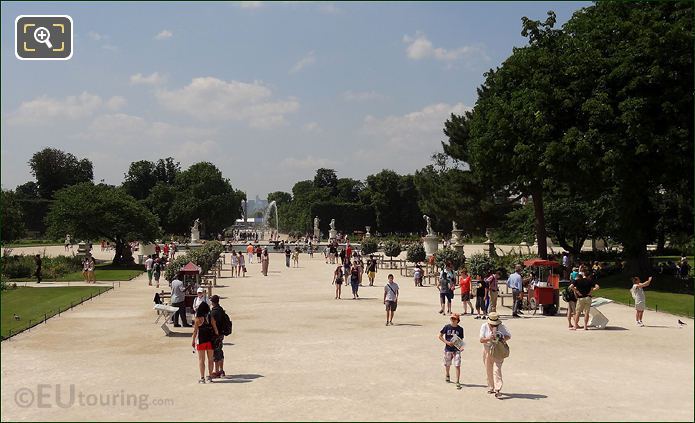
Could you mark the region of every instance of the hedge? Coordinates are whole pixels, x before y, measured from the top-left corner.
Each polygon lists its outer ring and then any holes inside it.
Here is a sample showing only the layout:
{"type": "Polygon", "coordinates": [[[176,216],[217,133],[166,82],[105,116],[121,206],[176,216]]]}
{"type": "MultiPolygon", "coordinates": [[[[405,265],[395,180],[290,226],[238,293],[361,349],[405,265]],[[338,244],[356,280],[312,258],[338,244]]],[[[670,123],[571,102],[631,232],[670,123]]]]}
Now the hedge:
{"type": "Polygon", "coordinates": [[[165,272],[164,276],[166,280],[171,281],[175,278],[180,268],[187,264],[188,262],[192,262],[201,268],[201,274],[207,273],[215,264],[220,256],[224,251],[224,246],[220,243],[215,241],[206,242],[201,248],[190,250],[185,255],[181,255],[168,263],[165,272]]]}

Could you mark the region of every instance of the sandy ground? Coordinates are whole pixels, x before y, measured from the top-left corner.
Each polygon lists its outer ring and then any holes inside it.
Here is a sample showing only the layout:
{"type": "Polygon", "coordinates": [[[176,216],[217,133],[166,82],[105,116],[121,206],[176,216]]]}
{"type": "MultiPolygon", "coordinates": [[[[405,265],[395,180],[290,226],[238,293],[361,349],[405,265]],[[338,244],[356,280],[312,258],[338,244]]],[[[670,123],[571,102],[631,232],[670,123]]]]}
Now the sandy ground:
{"type": "MultiPolygon", "coordinates": [[[[550,420],[693,421],[693,320],[680,330],[673,315],[646,311],[644,328],[635,327],[633,309],[611,303],[600,308],[610,321],[608,330],[568,332],[565,317],[528,317],[510,320],[508,307],[500,308],[511,333],[511,355],[503,364],[505,398],[498,400],[486,393],[478,333],[481,323],[467,315],[462,321],[467,347],[463,354],[462,391],[443,381],[442,344],[435,338],[448,319],[438,314],[438,294],[434,287],[415,288],[411,280],[395,275],[402,291],[394,326],[384,327],[383,286],[387,272],[379,270],[376,287],[361,287],[361,300],[354,301],[346,288],[342,301],[335,300],[330,279],[332,268],[320,258],[301,257],[300,268],[285,268],[282,255],[272,254],[269,277],[262,277],[259,264],[248,264],[249,277],[231,279],[226,266],[217,292],[234,322],[234,334],[225,341],[227,379],[199,386],[196,355],[192,354],[189,331],[179,328],[180,337],[165,337],[156,320],[151,301],[154,292],[143,275],[67,313],[1,344],[2,420],[43,421],[138,420],[257,420],[444,421],[454,420],[517,421],[545,421],[550,420]]],[[[463,310],[457,300],[454,312],[463,310]]]]}

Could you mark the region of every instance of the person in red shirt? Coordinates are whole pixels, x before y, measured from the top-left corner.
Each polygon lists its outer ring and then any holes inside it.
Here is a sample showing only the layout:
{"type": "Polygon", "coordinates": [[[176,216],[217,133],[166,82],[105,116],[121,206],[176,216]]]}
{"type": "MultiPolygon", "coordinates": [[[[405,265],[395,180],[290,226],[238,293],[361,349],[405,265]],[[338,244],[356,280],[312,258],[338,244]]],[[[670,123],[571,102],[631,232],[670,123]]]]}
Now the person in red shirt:
{"type": "Polygon", "coordinates": [[[346,248],[346,251],[345,260],[349,263],[351,259],[352,255],[352,250],[351,246],[348,241],[346,248]]]}
{"type": "Polygon", "coordinates": [[[466,315],[468,307],[470,307],[471,313],[472,315],[474,311],[473,306],[470,300],[471,277],[468,273],[466,268],[464,267],[460,268],[459,284],[461,291],[461,302],[462,300],[464,310],[463,315],[466,315]]]}
{"type": "Polygon", "coordinates": [[[168,258],[169,256],[169,246],[166,242],[163,247],[163,253],[164,257],[168,258]]]}

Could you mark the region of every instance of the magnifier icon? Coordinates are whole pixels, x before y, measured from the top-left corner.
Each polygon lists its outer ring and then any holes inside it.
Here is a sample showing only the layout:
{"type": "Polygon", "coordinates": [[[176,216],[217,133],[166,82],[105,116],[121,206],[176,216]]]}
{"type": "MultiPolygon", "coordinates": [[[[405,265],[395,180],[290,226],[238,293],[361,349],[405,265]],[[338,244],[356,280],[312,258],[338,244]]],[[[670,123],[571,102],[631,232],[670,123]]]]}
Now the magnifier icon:
{"type": "Polygon", "coordinates": [[[34,32],[34,38],[36,42],[46,44],[46,45],[49,49],[52,48],[52,44],[50,41],[50,34],[49,30],[44,27],[38,27],[34,32]]]}

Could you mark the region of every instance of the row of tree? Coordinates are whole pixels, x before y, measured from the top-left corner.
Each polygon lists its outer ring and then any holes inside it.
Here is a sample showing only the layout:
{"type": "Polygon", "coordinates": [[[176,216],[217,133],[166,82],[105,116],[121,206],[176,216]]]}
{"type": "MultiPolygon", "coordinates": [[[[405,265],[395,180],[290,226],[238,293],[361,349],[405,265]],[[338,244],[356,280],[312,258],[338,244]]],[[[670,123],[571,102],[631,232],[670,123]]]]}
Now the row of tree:
{"type": "Polygon", "coordinates": [[[36,180],[19,186],[14,190],[3,190],[1,199],[3,212],[2,241],[6,242],[21,238],[29,229],[59,240],[68,233],[75,239],[96,240],[103,239],[112,241],[115,246],[114,263],[133,261],[127,242],[134,240],[149,242],[167,235],[188,235],[192,223],[197,217],[203,222],[208,233],[221,233],[240,216],[240,203],[246,194],[233,188],[231,184],[212,163],[204,162],[196,163],[184,171],[172,158],[161,159],[156,162],[140,161],[131,164],[120,187],[93,183],[93,167],[90,161],[56,149],[47,148],[34,154],[28,164],[36,180]]]}

